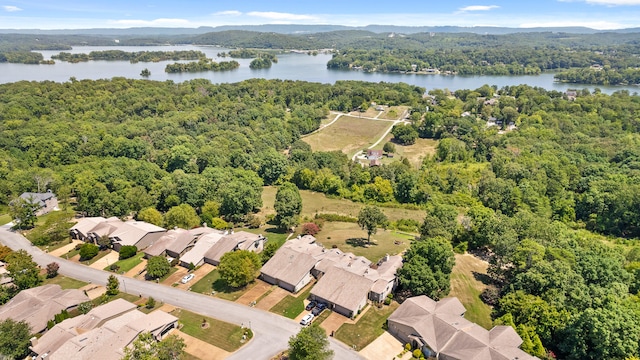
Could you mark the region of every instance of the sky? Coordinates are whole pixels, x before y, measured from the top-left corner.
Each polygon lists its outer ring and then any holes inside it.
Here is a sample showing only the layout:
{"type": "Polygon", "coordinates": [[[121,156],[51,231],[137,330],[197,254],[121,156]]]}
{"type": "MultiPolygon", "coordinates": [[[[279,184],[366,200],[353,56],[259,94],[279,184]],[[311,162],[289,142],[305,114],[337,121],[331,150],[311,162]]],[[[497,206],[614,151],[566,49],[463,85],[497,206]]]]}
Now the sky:
{"type": "Polygon", "coordinates": [[[155,27],[189,27],[231,25],[285,24],[327,24],[353,26],[380,25],[425,26],[492,26],[522,28],[537,27],[583,26],[601,30],[640,27],[640,0],[442,0],[438,1],[420,0],[388,1],[368,0],[241,0],[231,1],[209,0],[128,0],[0,0],[0,29],[65,29],[155,27]]]}

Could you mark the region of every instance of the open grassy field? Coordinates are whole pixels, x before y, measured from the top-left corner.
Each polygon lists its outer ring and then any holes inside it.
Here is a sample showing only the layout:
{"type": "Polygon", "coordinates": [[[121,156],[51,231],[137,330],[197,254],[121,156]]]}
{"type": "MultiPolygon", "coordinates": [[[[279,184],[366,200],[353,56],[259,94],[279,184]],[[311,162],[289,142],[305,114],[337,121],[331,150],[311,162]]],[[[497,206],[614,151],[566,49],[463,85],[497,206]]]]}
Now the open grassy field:
{"type": "Polygon", "coordinates": [[[281,315],[291,319],[295,319],[299,314],[303,312],[305,308],[304,301],[309,295],[313,285],[314,284],[306,285],[306,289],[296,297],[292,295],[288,295],[283,299],[271,308],[269,311],[279,315],[281,315]]]}
{"type": "Polygon", "coordinates": [[[236,229],[239,230],[244,231],[255,234],[261,234],[267,238],[269,243],[274,242],[280,245],[284,243],[286,239],[289,234],[288,232],[279,230],[276,226],[268,224],[255,229],[245,228],[236,229]]]}
{"type": "Polygon", "coordinates": [[[379,116],[377,117],[380,119],[397,120],[405,111],[409,110],[409,106],[392,106],[390,107],[385,107],[385,109],[383,113],[379,116]]]}
{"type": "Polygon", "coordinates": [[[350,116],[343,116],[332,125],[313,135],[304,138],[303,141],[307,142],[311,147],[313,151],[333,151],[338,150],[343,152],[349,156],[353,156],[357,152],[375,143],[378,139],[392,124],[387,121],[380,121],[364,119],[350,116]]]}
{"type": "Polygon", "coordinates": [[[78,289],[88,284],[88,283],[78,280],[64,276],[60,274],[53,278],[48,278],[44,280],[43,285],[54,284],[60,285],[62,289],[78,289]]]}
{"type": "Polygon", "coordinates": [[[189,335],[227,351],[232,352],[236,350],[242,346],[242,337],[245,331],[239,326],[215,319],[194,313],[181,309],[176,309],[170,313],[177,317],[182,325],[181,331],[189,335]],[[207,328],[202,326],[204,320],[208,324],[207,328]]]}
{"type": "Polygon", "coordinates": [[[483,281],[487,275],[487,263],[469,254],[455,254],[455,260],[456,262],[451,275],[451,290],[448,296],[454,296],[458,298],[466,308],[465,318],[487,329],[492,327],[491,313],[492,308],[486,304],[481,300],[480,295],[487,286],[483,281]]]}
{"type": "Polygon", "coordinates": [[[318,242],[322,244],[326,248],[332,248],[334,245],[341,250],[345,252],[351,252],[356,255],[365,257],[375,263],[387,254],[394,255],[401,253],[408,248],[413,237],[393,231],[389,230],[378,229],[378,233],[371,236],[371,244],[367,245],[366,241],[367,233],[355,223],[333,222],[326,222],[322,230],[316,236],[318,242]]]}
{"type": "MultiPolygon", "coordinates": [[[[321,193],[301,189],[300,193],[303,203],[302,216],[313,218],[316,213],[334,213],[356,217],[364,204],[345,199],[329,198],[321,193]]],[[[424,210],[416,210],[400,208],[381,207],[381,209],[392,222],[404,218],[411,219],[422,222],[426,214],[424,210]]],[[[268,214],[275,214],[274,204],[277,187],[269,186],[263,188],[262,198],[263,202],[263,206],[261,212],[262,217],[268,214]]]]}
{"type": "Polygon", "coordinates": [[[321,120],[321,124],[320,125],[321,127],[329,123],[335,119],[338,115],[339,114],[329,114],[328,116],[321,120]]]}
{"type": "MultiPolygon", "coordinates": [[[[143,259],[145,253],[141,252],[130,258],[117,261],[112,265],[117,265],[119,268],[118,272],[127,272],[142,262],[142,257],[143,259]]],[[[108,266],[103,269],[108,271],[110,270],[110,266],[108,266]]]]}
{"type": "Polygon", "coordinates": [[[335,333],[336,338],[349,346],[355,345],[355,350],[359,351],[383,334],[385,330],[384,325],[387,319],[400,304],[393,302],[388,306],[384,306],[379,309],[372,305],[367,311],[358,318],[356,324],[343,324],[335,333]]]}

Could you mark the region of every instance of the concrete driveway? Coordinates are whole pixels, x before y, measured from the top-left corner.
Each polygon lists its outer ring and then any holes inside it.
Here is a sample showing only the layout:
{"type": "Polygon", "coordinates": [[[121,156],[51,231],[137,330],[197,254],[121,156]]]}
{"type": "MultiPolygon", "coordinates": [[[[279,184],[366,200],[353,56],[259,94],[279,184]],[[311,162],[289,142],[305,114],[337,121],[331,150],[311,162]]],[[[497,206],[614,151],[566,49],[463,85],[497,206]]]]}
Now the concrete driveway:
{"type": "MultiPolygon", "coordinates": [[[[375,340],[360,351],[360,354],[367,359],[373,360],[390,359],[398,359],[397,355],[399,355],[403,350],[403,344],[389,333],[385,331],[384,333],[375,340]]],[[[412,356],[411,352],[407,352],[401,359],[410,358],[412,356]]]]}
{"type": "MultiPolygon", "coordinates": [[[[162,285],[129,278],[122,276],[118,276],[121,285],[120,289],[126,293],[147,297],[151,296],[162,302],[171,304],[193,312],[238,325],[249,323],[254,333],[254,337],[250,342],[228,357],[228,359],[246,359],[267,360],[288,347],[288,339],[300,331],[300,326],[291,320],[262,310],[215,298],[162,285]]],[[[23,249],[32,255],[34,261],[43,267],[55,260],[60,266],[59,273],[79,280],[102,285],[106,285],[108,277],[111,273],[89,267],[49,255],[34,246],[24,237],[11,231],[7,226],[1,226],[0,231],[0,242],[15,250],[23,249]]],[[[361,355],[335,339],[330,338],[330,346],[335,354],[334,359],[362,359],[361,355]]]]}
{"type": "Polygon", "coordinates": [[[119,257],[119,253],[115,251],[111,250],[109,253],[92,264],[90,266],[91,268],[98,269],[103,269],[110,265],[111,265],[118,261],[119,257]]]}

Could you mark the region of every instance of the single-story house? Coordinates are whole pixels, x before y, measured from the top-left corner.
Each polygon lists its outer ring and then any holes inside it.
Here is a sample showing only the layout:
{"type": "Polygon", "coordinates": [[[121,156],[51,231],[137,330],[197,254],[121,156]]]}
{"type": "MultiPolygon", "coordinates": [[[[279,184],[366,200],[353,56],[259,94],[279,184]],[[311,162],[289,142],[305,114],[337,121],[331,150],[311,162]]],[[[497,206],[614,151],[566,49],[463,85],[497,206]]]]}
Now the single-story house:
{"type": "Polygon", "coordinates": [[[396,274],[397,270],[402,267],[403,261],[402,257],[398,255],[394,256],[386,255],[377,265],[377,279],[375,279],[369,295],[369,300],[376,302],[383,302],[389,293],[390,294],[397,286],[398,282],[396,274]]]}
{"type": "Polygon", "coordinates": [[[135,246],[140,250],[147,248],[149,246],[164,235],[166,231],[165,229],[155,225],[141,221],[127,221],[118,225],[117,230],[109,234],[114,250],[119,251],[120,247],[126,245],[131,246],[135,246]]]}
{"type": "Polygon", "coordinates": [[[89,233],[100,224],[108,220],[103,217],[87,217],[79,220],[70,230],[70,235],[72,239],[77,240],[87,241],[89,238],[89,233]]]}
{"type": "Polygon", "coordinates": [[[374,283],[375,282],[364,276],[356,274],[339,267],[331,267],[318,281],[311,291],[311,298],[317,301],[327,303],[330,309],[350,318],[354,317],[367,305],[368,294],[374,283]]]}
{"type": "Polygon", "coordinates": [[[376,150],[368,149],[367,152],[367,159],[370,160],[377,160],[381,159],[383,154],[382,150],[376,150]]]}
{"type": "Polygon", "coordinates": [[[172,329],[176,328],[178,319],[170,314],[157,310],[149,314],[145,314],[138,310],[133,310],[116,317],[93,329],[79,334],[64,342],[59,348],[48,355],[49,360],[91,360],[95,359],[106,360],[118,360],[124,358],[124,349],[132,343],[142,332],[150,332],[157,341],[162,340],[172,329]]]}
{"type": "Polygon", "coordinates": [[[20,199],[21,198],[30,203],[34,204],[38,206],[38,208],[34,214],[38,216],[46,214],[50,212],[59,210],[57,196],[49,190],[44,193],[38,193],[26,192],[20,195],[20,199]]]}
{"type": "Polygon", "coordinates": [[[204,262],[204,256],[206,252],[218,242],[221,238],[225,236],[225,232],[217,230],[211,229],[211,230],[198,238],[192,248],[184,253],[180,258],[180,265],[184,267],[189,267],[191,263],[195,266],[201,266],[204,262]]]}
{"type": "Polygon", "coordinates": [[[154,256],[167,256],[173,258],[180,258],[185,252],[193,247],[196,241],[196,236],[188,230],[178,228],[169,230],[150,246],[144,250],[145,258],[148,258],[154,256]]]}
{"type": "Polygon", "coordinates": [[[306,253],[297,251],[287,247],[283,247],[276,252],[273,256],[261,269],[261,279],[271,284],[277,285],[291,292],[296,293],[314,279],[310,272],[318,261],[312,256],[306,253]]]}
{"type": "Polygon", "coordinates": [[[470,359],[479,360],[508,359],[533,360],[538,358],[530,355],[518,348],[523,341],[511,326],[497,326],[489,331],[467,320],[463,316],[466,310],[457,298],[446,298],[437,302],[423,295],[407,299],[387,320],[388,331],[402,342],[411,344],[413,348],[420,348],[426,357],[434,357],[441,360],[466,360],[470,359]]]}
{"type": "Polygon", "coordinates": [[[16,321],[24,321],[28,323],[32,333],[40,333],[47,329],[47,322],[52,319],[63,310],[71,310],[77,307],[79,304],[90,300],[82,291],[75,289],[62,290],[60,285],[50,284],[29,289],[23,290],[8,302],[0,307],[0,321],[10,318],[16,321]]]}
{"type": "Polygon", "coordinates": [[[370,269],[372,262],[361,256],[357,256],[352,253],[345,253],[335,247],[331,249],[328,249],[321,255],[320,260],[313,269],[312,273],[315,277],[319,278],[330,269],[334,267],[339,267],[359,275],[362,275],[370,269]]]}
{"type": "Polygon", "coordinates": [[[221,257],[228,252],[239,250],[246,250],[258,253],[263,250],[266,239],[264,236],[250,233],[243,231],[235,232],[231,231],[231,233],[224,236],[211,247],[204,255],[204,262],[217,266],[220,262],[221,257]]]}
{"type": "Polygon", "coordinates": [[[62,323],[57,324],[38,339],[34,337],[31,341],[30,349],[35,355],[37,359],[44,359],[56,351],[69,340],[77,336],[101,326],[106,322],[136,309],[136,305],[120,298],[92,309],[86,314],[82,314],[76,317],[64,320],[62,323]]]}

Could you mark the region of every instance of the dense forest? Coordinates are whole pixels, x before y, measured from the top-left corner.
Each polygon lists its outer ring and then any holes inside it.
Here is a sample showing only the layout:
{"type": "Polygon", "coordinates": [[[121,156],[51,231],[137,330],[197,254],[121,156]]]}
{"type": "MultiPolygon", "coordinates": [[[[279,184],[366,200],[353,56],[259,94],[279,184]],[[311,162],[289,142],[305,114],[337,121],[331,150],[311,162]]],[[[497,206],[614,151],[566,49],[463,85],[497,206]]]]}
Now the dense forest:
{"type": "Polygon", "coordinates": [[[112,61],[121,60],[130,61],[131,63],[144,62],[157,62],[167,60],[194,60],[207,58],[203,52],[191,50],[175,51],[147,51],[127,52],[120,50],[107,50],[105,51],[91,51],[89,54],[81,53],[72,54],[67,52],[63,52],[52,56],[52,59],[76,63],[95,60],[107,60],[112,61]]]}
{"type": "Polygon", "coordinates": [[[522,85],[498,89],[488,86],[473,90],[432,90],[427,97],[423,88],[401,84],[340,81],[333,85],[277,80],[253,80],[217,86],[204,79],[179,83],[115,78],[111,80],[55,82],[22,82],[0,85],[0,202],[5,206],[24,191],[33,191],[45,184],[63,199],[75,200],[76,210],[87,215],[124,216],[152,207],[162,212],[184,203],[201,212],[207,201],[216,201],[225,220],[240,222],[261,207],[262,186],[287,182],[329,195],[384,206],[425,209],[423,225],[409,219],[402,224],[426,238],[445,240],[457,249],[479,251],[490,259],[490,280],[495,287],[482,295],[485,302],[494,305],[496,322],[514,325],[536,354],[547,356],[541,346],[563,359],[619,359],[640,354],[640,249],[633,239],[640,237],[640,97],[621,91],[611,95],[579,90],[575,99],[562,93],[522,85]],[[361,167],[339,152],[313,152],[300,137],[317,129],[330,110],[351,111],[370,102],[410,107],[412,123],[393,130],[398,147],[419,137],[438,139],[437,151],[416,168],[403,159],[378,167],[361,167]],[[515,131],[486,125],[489,118],[516,126],[515,131]]]}
{"type": "Polygon", "coordinates": [[[180,63],[167,64],[165,68],[165,72],[170,73],[191,72],[214,71],[226,71],[236,69],[241,65],[235,60],[229,61],[216,62],[211,59],[205,58],[196,62],[180,63]]]}

